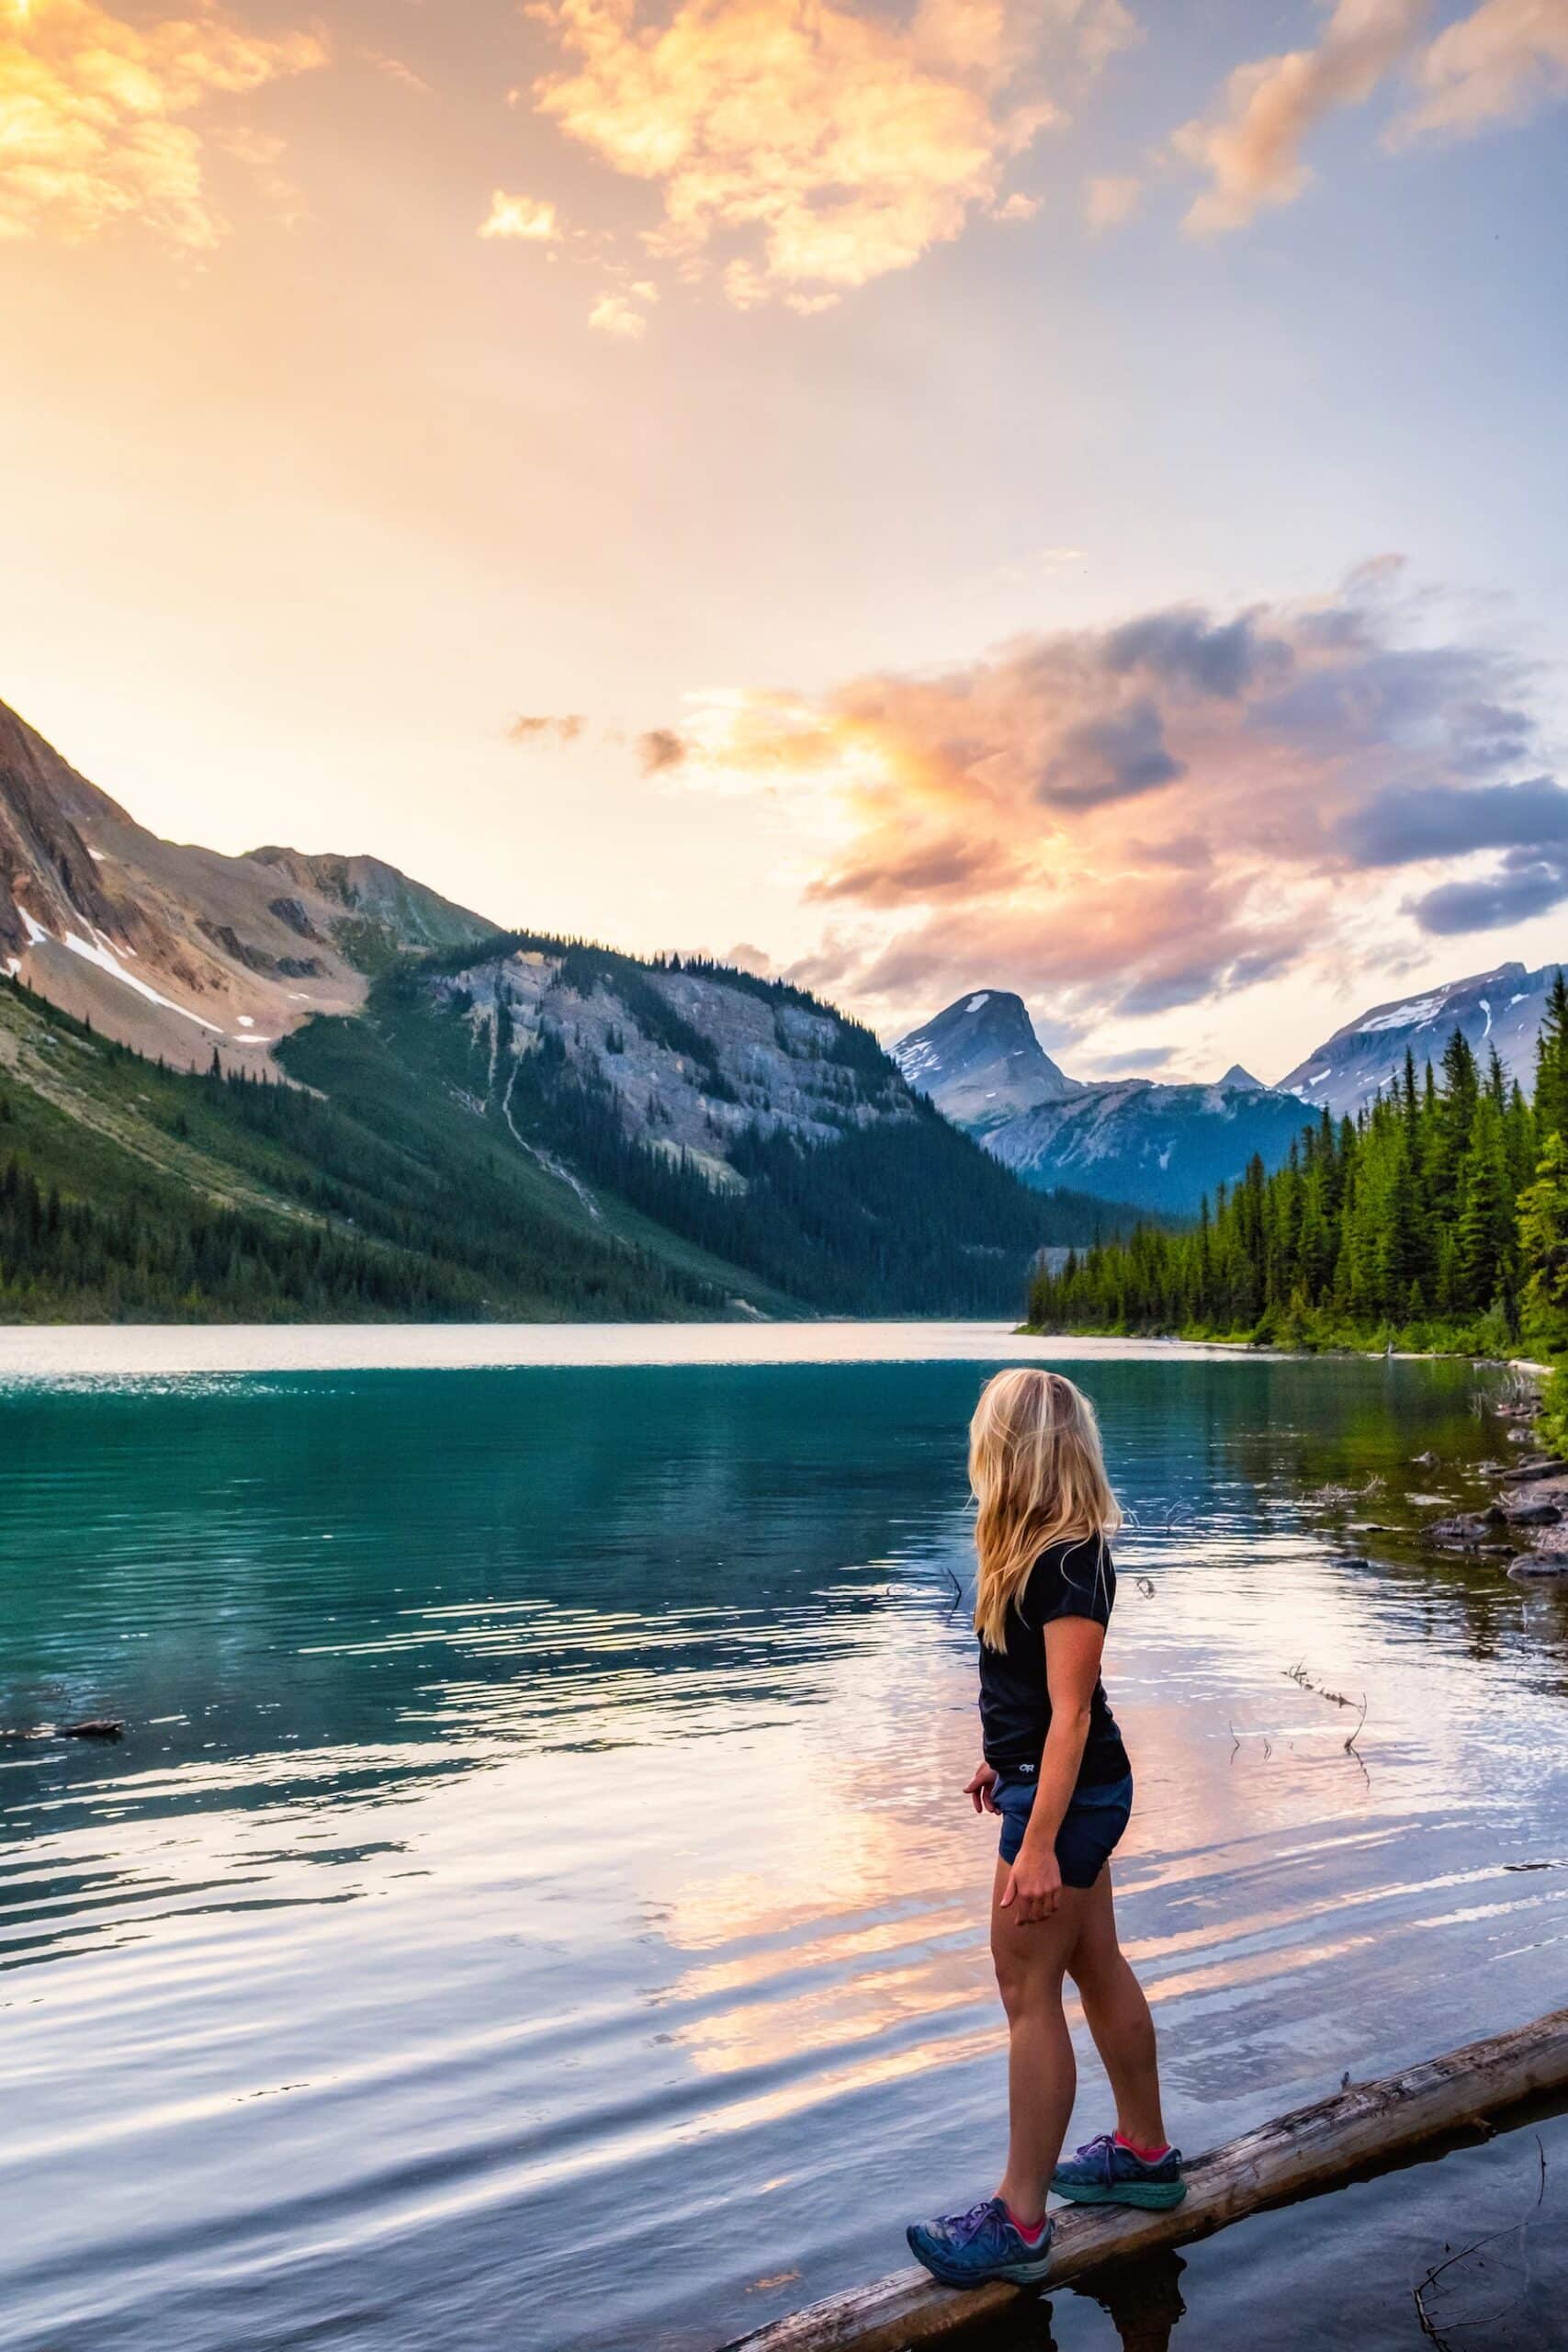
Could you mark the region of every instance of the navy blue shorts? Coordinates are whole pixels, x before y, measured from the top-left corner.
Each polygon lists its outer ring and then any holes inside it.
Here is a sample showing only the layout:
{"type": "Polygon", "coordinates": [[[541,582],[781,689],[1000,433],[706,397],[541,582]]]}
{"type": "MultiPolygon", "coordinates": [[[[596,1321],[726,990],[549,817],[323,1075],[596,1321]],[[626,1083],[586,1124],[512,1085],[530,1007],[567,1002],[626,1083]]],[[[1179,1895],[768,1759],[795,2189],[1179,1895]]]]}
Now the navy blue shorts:
{"type": "MultiPolygon", "coordinates": [[[[1077,1889],[1091,1888],[1124,1833],[1130,1818],[1134,1785],[1130,1774],[1114,1782],[1077,1789],[1056,1834],[1055,1849],[1063,1884],[1077,1889]]],[[[1017,1860],[1037,1792],[1035,1777],[999,1773],[991,1792],[1001,1816],[999,1859],[1010,1864],[1017,1860]]]]}

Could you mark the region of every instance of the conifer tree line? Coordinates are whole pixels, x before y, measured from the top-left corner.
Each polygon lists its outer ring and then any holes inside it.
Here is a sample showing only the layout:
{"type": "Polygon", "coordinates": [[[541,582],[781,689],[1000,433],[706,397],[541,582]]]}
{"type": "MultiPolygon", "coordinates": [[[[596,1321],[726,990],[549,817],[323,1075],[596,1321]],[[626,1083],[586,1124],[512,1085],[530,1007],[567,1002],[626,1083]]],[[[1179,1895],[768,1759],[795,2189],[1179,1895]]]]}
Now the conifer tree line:
{"type": "Polygon", "coordinates": [[[1568,987],[1558,970],[1539,1037],[1533,1096],[1507,1079],[1495,1046],[1483,1066],[1459,1029],[1448,1039],[1438,1071],[1407,1055],[1399,1079],[1356,1116],[1309,1124],[1272,1175],[1256,1157],[1240,1181],[1205,1203],[1196,1227],[1178,1234],[1141,1227],[1128,1240],[1071,1254],[1057,1272],[1039,1272],[1031,1283],[1029,1321],[1034,1329],[1242,1337],[1285,1346],[1385,1343],[1496,1352],[1529,1333],[1546,1348],[1568,1344],[1568,987]]]}

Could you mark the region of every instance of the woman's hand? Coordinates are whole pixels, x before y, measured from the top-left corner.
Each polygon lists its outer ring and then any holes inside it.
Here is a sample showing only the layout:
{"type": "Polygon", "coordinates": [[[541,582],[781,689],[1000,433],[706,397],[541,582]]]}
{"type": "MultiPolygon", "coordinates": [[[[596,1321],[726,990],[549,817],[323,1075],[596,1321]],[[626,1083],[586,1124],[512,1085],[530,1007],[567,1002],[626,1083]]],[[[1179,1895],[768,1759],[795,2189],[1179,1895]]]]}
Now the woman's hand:
{"type": "Polygon", "coordinates": [[[1052,1917],[1058,1908],[1063,1883],[1054,1849],[1047,1847],[1032,1853],[1026,1843],[1013,1866],[1000,1900],[1001,1909],[1014,1908],[1016,1924],[1022,1926],[1043,1922],[1052,1917]]]}
{"type": "Polygon", "coordinates": [[[963,1792],[971,1796],[975,1811],[978,1814],[988,1812],[995,1814],[1000,1811],[994,1800],[993,1792],[998,1777],[996,1770],[983,1760],[963,1792]]]}

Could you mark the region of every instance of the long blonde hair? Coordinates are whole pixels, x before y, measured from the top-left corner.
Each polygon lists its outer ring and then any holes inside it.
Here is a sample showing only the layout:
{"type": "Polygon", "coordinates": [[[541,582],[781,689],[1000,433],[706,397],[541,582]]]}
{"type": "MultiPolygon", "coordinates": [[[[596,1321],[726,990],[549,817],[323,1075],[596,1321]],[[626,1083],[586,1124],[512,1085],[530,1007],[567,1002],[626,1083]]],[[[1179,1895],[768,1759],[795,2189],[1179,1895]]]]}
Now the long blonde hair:
{"type": "Polygon", "coordinates": [[[969,1477],[978,1505],[975,1532],[978,1567],[974,1623],[984,1645],[996,1650],[1005,1647],[1008,1611],[1019,1600],[1041,1550],[1058,1541],[1111,1536],[1122,1523],[1122,1513],[1109,1483],[1093,1403],[1070,1381],[1055,1372],[1018,1366],[997,1374],[984,1387],[970,1426],[969,1477]]]}

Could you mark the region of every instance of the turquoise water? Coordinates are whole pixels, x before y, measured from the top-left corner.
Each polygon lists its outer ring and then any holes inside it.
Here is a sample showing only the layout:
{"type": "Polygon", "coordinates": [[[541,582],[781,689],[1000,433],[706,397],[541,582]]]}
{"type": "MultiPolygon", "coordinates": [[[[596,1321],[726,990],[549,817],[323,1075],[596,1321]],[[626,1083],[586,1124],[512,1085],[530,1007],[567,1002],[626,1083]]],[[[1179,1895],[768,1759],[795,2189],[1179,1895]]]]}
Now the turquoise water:
{"type": "MultiPolygon", "coordinates": [[[[0,1387],[0,1724],[17,1731],[108,1712],[130,1726],[114,1749],[39,1739],[0,1742],[0,2042],[10,2095],[0,2148],[0,2306],[16,2352],[277,2352],[297,2346],[694,2352],[816,2295],[900,2265],[905,2217],[987,2188],[998,2154],[1002,2051],[981,1925],[990,1843],[957,1792],[975,1756],[961,1432],[986,1364],[951,1361],[290,1371],[0,1387]]],[[[1430,1560],[1363,1522],[1407,1516],[1401,1482],[1461,1499],[1497,1439],[1461,1366],[1196,1360],[1166,1351],[1082,1363],[1132,1511],[1107,1677],[1135,1758],[1140,1804],[1117,1878],[1123,1930],[1157,2007],[1174,2120],[1191,2148],[1339,2084],[1529,2018],[1562,2001],[1568,1912],[1568,1601],[1478,1564],[1430,1560]]],[[[1416,2342],[1406,2273],[1439,2255],[1460,2181],[1467,2210],[1506,2220],[1534,2196],[1535,2145],[1515,2139],[1218,2239],[1143,2283],[1137,2320],[1065,2296],[1013,2344],[1162,2343],[1182,2301],[1190,2349],[1296,2343],[1281,2281],[1321,2300],[1325,2245],[1346,2261],[1316,2342],[1416,2342]]],[[[1536,2341],[1549,2278],[1539,2254],[1489,2344],[1536,2341]]],[[[1102,2122],[1093,2062],[1084,2066],[1079,2137],[1102,2122]]],[[[1551,2211],[1568,2143],[1551,2124],[1551,2211]]]]}

